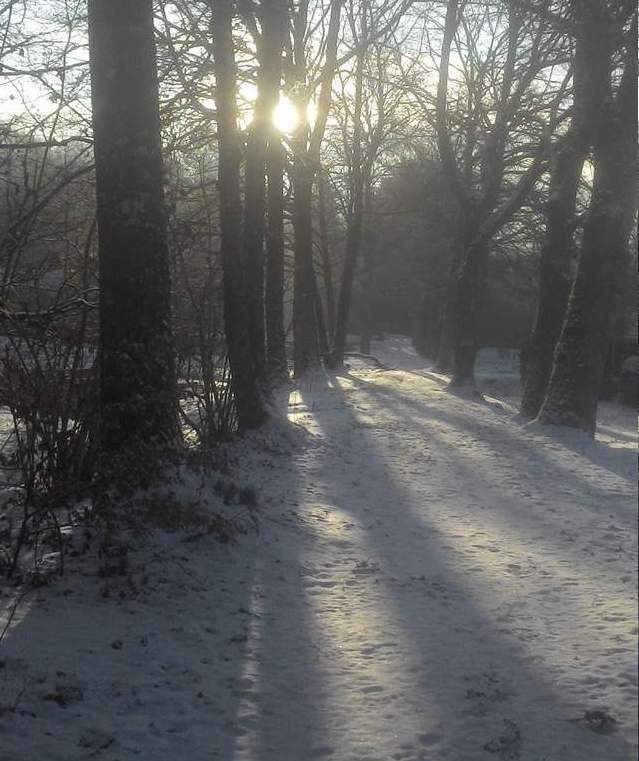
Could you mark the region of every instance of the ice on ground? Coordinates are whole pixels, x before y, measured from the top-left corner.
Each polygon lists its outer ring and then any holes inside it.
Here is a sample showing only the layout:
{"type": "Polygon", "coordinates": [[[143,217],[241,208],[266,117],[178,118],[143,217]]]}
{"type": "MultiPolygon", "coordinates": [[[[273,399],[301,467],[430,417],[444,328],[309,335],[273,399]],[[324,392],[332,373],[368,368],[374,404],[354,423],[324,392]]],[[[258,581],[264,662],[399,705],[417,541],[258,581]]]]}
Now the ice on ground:
{"type": "MultiPolygon", "coordinates": [[[[252,438],[232,444],[229,454],[234,471],[258,487],[261,529],[233,546],[169,535],[151,538],[132,559],[132,578],[102,598],[103,581],[91,576],[89,562],[51,587],[30,591],[0,646],[0,758],[14,761],[100,759],[267,761],[420,761],[446,759],[453,761],[630,761],[637,756],[636,561],[636,424],[617,408],[604,412],[598,440],[571,432],[523,427],[505,405],[458,399],[401,338],[374,345],[374,352],[391,371],[354,359],[344,375],[317,374],[300,383],[288,398],[288,424],[279,419],[252,438]]],[[[11,589],[0,598],[10,607],[11,589]]]]}

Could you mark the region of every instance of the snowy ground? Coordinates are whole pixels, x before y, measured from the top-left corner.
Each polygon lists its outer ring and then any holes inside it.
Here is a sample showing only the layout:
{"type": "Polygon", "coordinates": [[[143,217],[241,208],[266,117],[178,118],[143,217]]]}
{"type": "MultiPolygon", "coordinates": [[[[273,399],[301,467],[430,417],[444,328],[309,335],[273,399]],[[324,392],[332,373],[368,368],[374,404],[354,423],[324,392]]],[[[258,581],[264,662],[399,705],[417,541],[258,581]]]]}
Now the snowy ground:
{"type": "MultiPolygon", "coordinates": [[[[637,753],[636,714],[636,420],[626,409],[606,405],[597,442],[571,431],[523,427],[514,415],[512,378],[500,362],[486,362],[480,374],[489,397],[484,402],[457,399],[401,339],[375,344],[374,352],[392,371],[355,361],[348,375],[313,377],[289,397],[290,429],[280,423],[231,448],[237,472],[257,486],[261,508],[260,531],[231,546],[177,535],[157,537],[136,551],[126,580],[96,579],[90,561],[51,586],[27,594],[0,646],[0,760],[14,761],[100,759],[267,761],[420,761],[632,761],[637,753]]],[[[12,589],[0,597],[9,611],[12,589]]]]}

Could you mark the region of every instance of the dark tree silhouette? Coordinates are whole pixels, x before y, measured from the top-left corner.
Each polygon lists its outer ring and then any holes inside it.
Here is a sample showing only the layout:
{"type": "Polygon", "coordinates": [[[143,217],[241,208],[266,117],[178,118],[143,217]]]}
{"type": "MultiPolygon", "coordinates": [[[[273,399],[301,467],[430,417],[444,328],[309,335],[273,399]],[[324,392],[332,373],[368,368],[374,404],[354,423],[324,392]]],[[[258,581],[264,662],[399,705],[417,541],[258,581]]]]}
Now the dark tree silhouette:
{"type": "MultiPolygon", "coordinates": [[[[636,10],[630,32],[626,38],[623,74],[617,93],[613,93],[612,60],[607,90],[600,106],[605,114],[599,121],[593,147],[594,181],[588,217],[585,224],[578,271],[572,289],[560,338],[555,351],[554,363],[546,396],[538,417],[540,422],[567,425],[595,434],[597,403],[610,336],[615,298],[621,287],[629,236],[636,211],[637,154],[636,131],[637,97],[637,18],[636,10]]],[[[612,31],[613,24],[609,23],[599,30],[603,37],[612,31]]]]}
{"type": "MultiPolygon", "coordinates": [[[[353,130],[350,149],[352,159],[350,170],[350,189],[347,214],[346,247],[344,264],[337,306],[333,343],[330,359],[330,367],[341,368],[343,364],[354,279],[361,242],[364,214],[365,174],[370,175],[370,167],[365,164],[362,145],[362,117],[364,90],[364,78],[367,49],[365,44],[369,33],[367,28],[369,11],[368,4],[363,2],[360,12],[360,36],[354,39],[360,46],[356,57],[354,79],[353,130]]],[[[351,19],[351,28],[356,29],[356,19],[351,19]]]]}
{"type": "Polygon", "coordinates": [[[258,52],[260,57],[260,70],[258,87],[263,93],[260,103],[262,110],[260,117],[264,136],[262,146],[265,153],[260,161],[262,176],[265,168],[267,177],[266,200],[266,227],[265,234],[266,252],[265,315],[266,343],[266,374],[273,379],[287,378],[283,300],[284,286],[284,210],[283,187],[284,153],[280,135],[274,124],[273,111],[279,99],[282,75],[282,55],[288,32],[288,10],[284,0],[268,0],[261,3],[261,21],[262,43],[258,52]]]}
{"type": "MultiPolygon", "coordinates": [[[[212,39],[216,81],[216,104],[219,164],[218,177],[224,292],[224,315],[227,344],[239,430],[254,428],[266,420],[266,410],[259,385],[252,348],[252,340],[256,334],[251,322],[256,312],[247,308],[247,263],[243,258],[242,229],[242,202],[240,184],[241,145],[237,121],[236,93],[237,89],[235,57],[232,29],[234,6],[232,0],[216,0],[213,4],[212,39]]],[[[249,265],[256,266],[253,259],[249,265]]]]}
{"type": "MultiPolygon", "coordinates": [[[[448,1],[444,25],[437,94],[435,123],[441,164],[458,207],[457,253],[452,264],[438,364],[444,369],[452,349],[453,386],[475,386],[474,369],[478,348],[477,329],[482,308],[483,293],[492,241],[499,231],[521,207],[545,168],[550,134],[555,129],[563,96],[563,85],[559,85],[549,101],[541,102],[535,93],[534,80],[544,70],[548,71],[563,54],[554,37],[545,33],[544,24],[529,18],[513,4],[507,7],[498,42],[495,36],[487,59],[477,67],[481,35],[465,37],[473,81],[480,77],[488,77],[480,90],[476,81],[468,96],[477,101],[464,118],[465,126],[453,141],[448,103],[451,97],[449,78],[451,49],[466,16],[478,9],[453,0],[448,1]],[[518,179],[514,181],[509,160],[518,141],[526,141],[527,161],[518,163],[518,179]],[[486,106],[482,99],[487,92],[493,93],[489,117],[482,119],[477,117],[486,106]],[[513,125],[526,123],[526,130],[518,135],[513,125]],[[530,127],[544,125],[531,140],[530,127]],[[522,120],[523,112],[528,113],[528,119],[522,120]]],[[[487,12],[479,6],[480,15],[487,12]]]]}
{"type": "Polygon", "coordinates": [[[575,255],[576,205],[577,193],[583,167],[600,124],[608,117],[607,110],[601,107],[610,85],[610,71],[612,35],[601,35],[606,25],[606,12],[602,4],[576,0],[574,29],[575,45],[573,64],[573,103],[570,127],[558,144],[553,162],[546,211],[546,228],[540,263],[540,281],[537,314],[527,353],[521,409],[522,415],[531,419],[536,417],[544,399],[553,363],[553,354],[561,329],[572,282],[571,268],[575,255]]]}
{"type": "Polygon", "coordinates": [[[152,0],[109,0],[89,0],[88,7],[99,240],[100,327],[99,341],[100,447],[107,456],[144,448],[161,449],[174,445],[178,436],[174,365],[170,320],[170,282],[164,208],[162,164],[152,0]]]}
{"type": "MultiPolygon", "coordinates": [[[[244,210],[244,258],[247,274],[247,307],[250,312],[251,340],[255,372],[262,383],[266,377],[265,293],[265,259],[264,252],[265,232],[266,191],[265,178],[269,142],[278,142],[273,122],[273,113],[279,100],[282,68],[282,55],[287,27],[287,8],[281,1],[269,0],[261,3],[254,11],[260,22],[260,32],[255,31],[257,55],[259,65],[257,73],[257,94],[247,141],[244,185],[245,189],[244,210]]],[[[272,256],[274,240],[269,234],[268,240],[272,256]]],[[[272,217],[278,213],[271,203],[270,213],[272,217]]],[[[278,189],[272,186],[271,202],[278,189]]],[[[273,184],[278,186],[277,177],[271,176],[273,184]]],[[[277,228],[277,220],[273,218],[273,226],[277,228]]]]}
{"type": "Polygon", "coordinates": [[[294,232],[294,301],[293,305],[294,335],[293,363],[295,375],[299,377],[319,361],[317,308],[318,303],[313,260],[313,230],[312,207],[314,178],[319,167],[320,149],[324,134],[330,106],[332,82],[337,64],[337,52],[342,4],[342,0],[331,0],[326,39],[325,58],[321,73],[315,85],[319,84],[316,121],[311,130],[306,117],[309,94],[306,46],[308,42],[309,21],[308,16],[308,2],[301,3],[294,17],[292,49],[293,57],[289,86],[297,92],[296,104],[299,115],[299,122],[292,140],[294,158],[291,175],[293,186],[293,201],[292,220],[294,232]]]}

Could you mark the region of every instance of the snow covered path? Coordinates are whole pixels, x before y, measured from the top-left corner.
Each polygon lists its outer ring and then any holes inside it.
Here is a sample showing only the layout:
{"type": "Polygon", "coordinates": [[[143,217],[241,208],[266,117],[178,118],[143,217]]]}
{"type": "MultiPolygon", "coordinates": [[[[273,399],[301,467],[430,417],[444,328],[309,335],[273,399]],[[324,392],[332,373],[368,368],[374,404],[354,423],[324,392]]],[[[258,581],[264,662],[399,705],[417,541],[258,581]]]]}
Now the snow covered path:
{"type": "Polygon", "coordinates": [[[159,759],[246,761],[439,761],[518,761],[630,761],[636,757],[636,468],[632,430],[608,425],[605,440],[593,443],[574,433],[522,427],[502,404],[458,399],[408,353],[402,369],[386,371],[360,365],[344,376],[315,376],[290,396],[290,419],[304,429],[287,436],[275,428],[235,447],[236,466],[259,488],[263,516],[259,535],[232,548],[162,539],[149,554],[151,589],[116,606],[70,580],[72,595],[43,597],[10,632],[3,647],[14,680],[22,667],[27,711],[0,718],[0,759],[159,759]],[[82,698],[64,708],[36,701],[38,684],[50,684],[56,668],[81,687],[82,698]]]}

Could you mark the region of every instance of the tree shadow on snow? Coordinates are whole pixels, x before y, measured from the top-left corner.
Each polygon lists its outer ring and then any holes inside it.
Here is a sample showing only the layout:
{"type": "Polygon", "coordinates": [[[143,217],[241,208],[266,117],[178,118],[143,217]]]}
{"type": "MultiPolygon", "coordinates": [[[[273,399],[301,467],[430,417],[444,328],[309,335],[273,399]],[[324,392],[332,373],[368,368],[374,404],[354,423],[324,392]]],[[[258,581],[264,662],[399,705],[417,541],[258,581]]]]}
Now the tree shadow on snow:
{"type": "MultiPolygon", "coordinates": [[[[534,429],[536,435],[552,447],[555,444],[572,451],[590,461],[595,465],[605,469],[633,483],[635,483],[634,466],[629,468],[628,452],[614,446],[614,443],[591,438],[587,433],[562,426],[542,425],[523,422],[524,428],[534,429]]],[[[441,385],[446,392],[458,397],[465,402],[479,404],[486,409],[492,409],[495,414],[503,414],[499,402],[497,406],[480,399],[481,390],[474,394],[449,388],[445,379],[429,371],[407,370],[409,374],[419,377],[427,378],[441,385]]],[[[622,431],[602,423],[597,423],[597,432],[626,443],[637,443],[637,434],[622,431]]],[[[492,393],[489,387],[487,393],[492,393]]]]}
{"type": "Polygon", "coordinates": [[[458,402],[471,412],[476,404],[477,416],[449,409],[444,410],[418,402],[392,389],[373,384],[350,375],[351,380],[377,398],[379,404],[395,404],[413,419],[416,414],[421,418],[426,413],[426,420],[441,422],[452,430],[466,433],[472,446],[483,447],[493,458],[495,466],[499,466],[504,452],[518,463],[522,473],[531,473],[533,483],[548,485],[554,483],[564,497],[567,493],[577,499],[582,495],[584,504],[595,495],[603,502],[615,501],[614,509],[620,510],[629,528],[634,525],[636,511],[632,495],[636,490],[634,456],[626,450],[614,449],[601,442],[594,442],[583,433],[559,430],[551,426],[541,426],[530,429],[522,428],[511,419],[485,403],[464,398],[458,402]],[[489,412],[492,418],[484,422],[480,416],[489,412]],[[599,470],[595,470],[589,465],[595,465],[599,470]]]}
{"type": "MultiPolygon", "coordinates": [[[[407,709],[415,714],[414,737],[387,738],[388,747],[379,748],[371,758],[391,758],[391,752],[406,749],[406,758],[446,757],[460,761],[488,758],[491,753],[505,759],[534,758],[557,754],[567,761],[588,756],[617,761],[628,759],[632,751],[621,736],[598,737],[568,721],[578,710],[574,700],[562,696],[554,686],[553,667],[528,648],[528,636],[533,636],[507,608],[501,621],[491,612],[490,583],[497,583],[496,569],[464,568],[438,527],[438,513],[447,507],[428,503],[426,495],[418,513],[412,505],[416,498],[406,483],[400,483],[389,466],[389,454],[383,456],[374,438],[376,423],[363,424],[334,376],[325,378],[324,397],[314,403],[313,412],[327,443],[325,453],[316,477],[325,481],[328,499],[336,515],[351,515],[355,525],[365,528],[365,557],[345,557],[347,579],[370,579],[369,594],[379,607],[361,632],[344,630],[361,650],[382,655],[381,646],[398,625],[402,641],[389,644],[399,662],[406,660],[413,680],[389,694],[387,685],[378,687],[383,701],[365,706],[374,688],[361,687],[362,714],[388,727],[404,724],[407,709]],[[354,439],[367,453],[361,461],[351,455],[354,439]],[[331,414],[337,406],[342,414],[331,414]]],[[[466,467],[465,479],[481,480],[445,441],[433,440],[432,456],[452,459],[452,469],[466,467]]],[[[394,394],[348,374],[348,380],[368,390],[373,405],[392,405],[394,394]]],[[[403,399],[397,399],[399,415],[410,426],[412,420],[403,399]]],[[[342,617],[355,615],[346,596],[342,617]]],[[[502,511],[517,499],[504,493],[502,511]]],[[[449,417],[445,424],[464,426],[466,421],[449,417]]],[[[415,462],[415,467],[427,471],[429,463],[415,462]]],[[[411,454],[405,450],[398,455],[405,462],[411,454]]],[[[357,681],[357,666],[353,666],[352,680],[357,681]]],[[[583,710],[591,707],[585,694],[583,710]]],[[[446,418],[438,410],[432,417],[446,418]]]]}
{"type": "Polygon", "coordinates": [[[161,534],[147,549],[130,552],[127,576],[103,578],[86,558],[53,584],[42,598],[7,634],[2,644],[0,680],[8,679],[15,667],[19,672],[22,689],[18,710],[10,715],[9,731],[3,731],[3,753],[17,761],[38,757],[62,761],[98,755],[103,759],[151,758],[161,761],[183,757],[195,761],[232,758],[236,748],[235,723],[242,697],[241,688],[249,642],[246,636],[247,613],[250,609],[254,570],[250,555],[237,546],[221,545],[207,537],[183,543],[161,534]]]}

